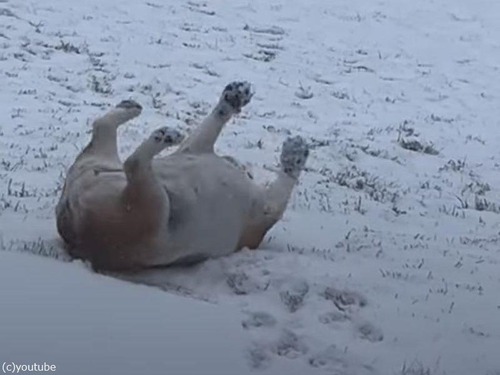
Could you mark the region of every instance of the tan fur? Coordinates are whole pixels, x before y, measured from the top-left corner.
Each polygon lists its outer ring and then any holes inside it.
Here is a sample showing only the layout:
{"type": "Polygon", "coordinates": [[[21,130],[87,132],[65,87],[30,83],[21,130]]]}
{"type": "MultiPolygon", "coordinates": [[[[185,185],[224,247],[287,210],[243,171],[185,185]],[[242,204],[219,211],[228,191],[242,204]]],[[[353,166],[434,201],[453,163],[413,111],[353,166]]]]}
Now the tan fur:
{"type": "Polygon", "coordinates": [[[239,241],[238,246],[238,251],[246,247],[253,250],[258,248],[262,242],[267,232],[270,228],[265,225],[256,226],[248,225],[250,226],[246,227],[239,241]]]}

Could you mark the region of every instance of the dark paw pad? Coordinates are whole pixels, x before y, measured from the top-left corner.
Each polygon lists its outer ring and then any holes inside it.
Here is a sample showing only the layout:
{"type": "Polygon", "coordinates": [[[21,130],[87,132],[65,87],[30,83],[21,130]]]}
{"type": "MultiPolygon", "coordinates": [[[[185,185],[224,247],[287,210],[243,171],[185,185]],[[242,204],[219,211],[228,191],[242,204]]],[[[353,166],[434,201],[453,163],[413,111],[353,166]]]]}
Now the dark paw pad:
{"type": "Polygon", "coordinates": [[[163,127],[158,129],[153,132],[152,137],[156,142],[164,143],[170,145],[175,145],[180,143],[185,137],[178,130],[171,128],[167,127],[163,127]]]}
{"type": "Polygon", "coordinates": [[[135,109],[142,110],[142,106],[138,103],[132,100],[122,100],[118,105],[117,103],[116,108],[133,109],[135,109]]]}
{"type": "Polygon", "coordinates": [[[283,143],[281,157],[280,159],[283,171],[288,174],[296,178],[300,172],[304,169],[307,159],[309,155],[309,147],[305,140],[299,136],[294,137],[290,137],[283,143]]]}
{"type": "Polygon", "coordinates": [[[253,93],[251,84],[247,82],[232,82],[227,85],[224,90],[222,95],[223,101],[229,104],[234,111],[239,112],[241,109],[243,107],[249,103],[254,93],[253,93]]]}

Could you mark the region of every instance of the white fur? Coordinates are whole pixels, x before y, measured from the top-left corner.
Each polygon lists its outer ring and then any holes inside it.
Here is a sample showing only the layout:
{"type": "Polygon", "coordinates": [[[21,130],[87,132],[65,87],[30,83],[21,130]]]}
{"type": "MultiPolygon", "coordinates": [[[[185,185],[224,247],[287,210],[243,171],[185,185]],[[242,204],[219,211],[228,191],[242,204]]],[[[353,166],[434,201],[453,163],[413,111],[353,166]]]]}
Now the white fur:
{"type": "Polygon", "coordinates": [[[278,175],[276,180],[267,187],[258,186],[240,166],[229,158],[215,155],[213,146],[225,123],[245,105],[249,102],[252,95],[249,84],[235,82],[226,87],[218,104],[197,130],[181,144],[177,151],[165,157],[152,158],[166,147],[179,143],[182,137],[177,131],[169,128],[158,129],[122,164],[118,158],[116,146],[116,129],[122,124],[140,114],[142,108],[135,102],[125,101],[94,122],[92,140],[70,167],[56,211],[58,231],[68,245],[69,252],[76,257],[89,260],[96,269],[130,269],[192,262],[207,258],[226,255],[244,247],[257,248],[268,230],[281,218],[308,153],[307,147],[302,140],[285,143],[282,158],[287,164],[278,175]]]}

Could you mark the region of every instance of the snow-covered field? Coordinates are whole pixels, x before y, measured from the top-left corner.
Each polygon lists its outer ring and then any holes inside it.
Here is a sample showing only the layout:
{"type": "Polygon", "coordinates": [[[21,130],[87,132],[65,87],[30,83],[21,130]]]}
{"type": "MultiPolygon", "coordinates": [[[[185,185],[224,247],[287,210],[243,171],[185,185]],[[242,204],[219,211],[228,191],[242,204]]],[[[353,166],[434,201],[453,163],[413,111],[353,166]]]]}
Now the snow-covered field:
{"type": "Polygon", "coordinates": [[[88,0],[0,0],[0,248],[0,356],[0,361],[51,362],[59,366],[58,373],[183,374],[311,374],[500,375],[500,85],[500,2],[491,0],[388,0],[234,1],[88,0]],[[227,82],[243,79],[253,83],[256,91],[253,101],[225,130],[217,149],[251,165],[266,179],[276,164],[281,143],[290,133],[308,138],[314,150],[283,221],[274,228],[260,250],[242,252],[190,268],[165,270],[118,277],[159,287],[152,288],[94,274],[81,262],[68,263],[57,237],[53,211],[66,169],[89,138],[89,121],[122,99],[133,98],[144,106],[143,114],[120,132],[120,152],[125,156],[158,125],[176,126],[188,133],[207,114],[227,82]]]}

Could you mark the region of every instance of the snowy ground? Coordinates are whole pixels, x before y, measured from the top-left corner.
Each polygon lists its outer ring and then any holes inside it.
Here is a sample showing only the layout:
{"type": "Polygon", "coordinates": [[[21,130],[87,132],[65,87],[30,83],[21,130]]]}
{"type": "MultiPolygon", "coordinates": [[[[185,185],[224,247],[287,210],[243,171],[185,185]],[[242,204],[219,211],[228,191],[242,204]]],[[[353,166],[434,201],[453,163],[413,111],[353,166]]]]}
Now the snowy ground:
{"type": "MultiPolygon", "coordinates": [[[[150,369],[141,373],[162,374],[177,370],[158,348],[172,355],[172,337],[164,333],[168,323],[188,329],[194,321],[206,318],[215,358],[228,358],[227,370],[242,373],[238,366],[258,374],[401,374],[500,375],[500,187],[499,120],[500,2],[491,0],[417,1],[409,0],[203,1],[0,0],[0,247],[10,253],[0,253],[0,361],[33,361],[45,358],[23,357],[21,335],[31,332],[46,354],[54,347],[54,361],[69,364],[75,349],[92,362],[90,347],[106,351],[111,342],[137,338],[141,345],[128,345],[122,356],[113,352],[123,366],[119,374],[136,373],[130,353],[149,357],[150,369]],[[93,274],[79,262],[68,264],[57,239],[53,211],[65,170],[89,138],[89,121],[108,107],[128,97],[144,105],[143,114],[120,133],[120,152],[126,156],[153,128],[169,124],[189,132],[208,112],[226,83],[236,79],[251,80],[257,92],[251,104],[226,129],[218,145],[219,151],[254,165],[256,171],[275,166],[281,143],[289,133],[303,135],[315,147],[283,222],[276,226],[259,251],[246,251],[188,269],[176,269],[127,277],[162,288],[147,288],[93,274]],[[110,310],[114,301],[117,321],[126,307],[143,307],[123,314],[132,324],[147,319],[150,325],[136,324],[137,333],[115,322],[82,315],[90,331],[72,328],[72,335],[83,335],[97,346],[55,344],[66,336],[46,333],[59,322],[66,328],[81,320],[77,306],[62,308],[65,301],[110,310]],[[29,252],[59,259],[40,259],[12,252],[29,252]],[[22,328],[31,321],[33,331],[22,328]]],[[[204,362],[200,345],[187,358],[200,358],[197,374],[226,373],[221,368],[204,362]]],[[[199,320],[191,340],[201,341],[199,320]]],[[[177,373],[193,374],[188,365],[177,373]]]]}

